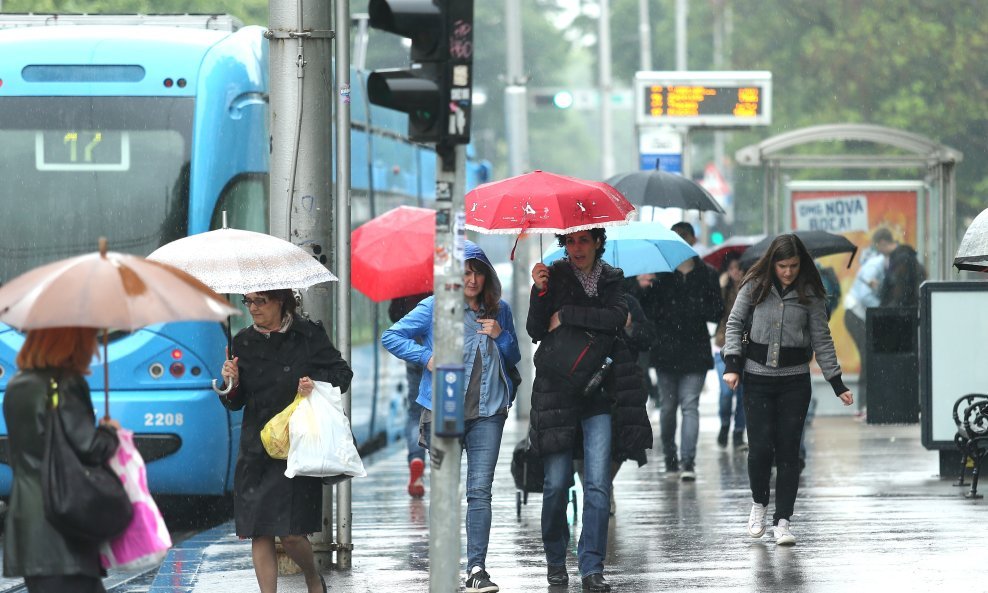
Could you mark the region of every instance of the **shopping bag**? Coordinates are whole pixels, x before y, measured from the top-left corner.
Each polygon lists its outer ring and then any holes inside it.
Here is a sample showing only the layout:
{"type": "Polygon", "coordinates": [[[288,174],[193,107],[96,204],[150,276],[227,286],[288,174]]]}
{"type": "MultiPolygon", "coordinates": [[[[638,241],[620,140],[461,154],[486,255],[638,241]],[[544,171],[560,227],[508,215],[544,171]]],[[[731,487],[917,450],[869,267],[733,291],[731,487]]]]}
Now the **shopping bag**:
{"type": "Polygon", "coordinates": [[[289,419],[303,398],[300,394],[296,394],[295,400],[282,411],[277,414],[266,423],[260,433],[262,444],[269,456],[275,459],[286,459],[289,451],[289,419]]]}
{"type": "Polygon", "coordinates": [[[297,475],[319,477],[346,475],[354,477],[365,477],[366,472],[355,446],[349,420],[343,412],[341,389],[328,383],[316,381],[312,393],[298,404],[289,421],[290,444],[285,475],[291,479],[297,475]]]}
{"type": "Polygon", "coordinates": [[[163,560],[172,544],[171,538],[163,517],[148,489],[145,464],[133,441],[133,431],[122,429],[117,432],[119,440],[118,450],[108,462],[109,467],[119,476],[132,503],[133,517],[129,525],[121,535],[100,545],[100,561],[103,568],[117,568],[127,570],[142,570],[156,566],[163,560]]]}

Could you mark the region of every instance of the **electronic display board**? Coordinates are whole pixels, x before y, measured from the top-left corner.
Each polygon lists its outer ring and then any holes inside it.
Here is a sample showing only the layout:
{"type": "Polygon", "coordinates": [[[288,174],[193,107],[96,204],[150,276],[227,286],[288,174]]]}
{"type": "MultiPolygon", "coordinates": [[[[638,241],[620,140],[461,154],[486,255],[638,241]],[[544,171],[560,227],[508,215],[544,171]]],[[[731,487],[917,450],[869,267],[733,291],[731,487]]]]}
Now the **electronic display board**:
{"type": "Polygon", "coordinates": [[[771,73],[763,71],[740,72],[736,71],[683,71],[653,72],[643,71],[636,73],[635,82],[636,119],[639,124],[664,124],[694,127],[730,127],[764,125],[771,123],[771,73]]]}

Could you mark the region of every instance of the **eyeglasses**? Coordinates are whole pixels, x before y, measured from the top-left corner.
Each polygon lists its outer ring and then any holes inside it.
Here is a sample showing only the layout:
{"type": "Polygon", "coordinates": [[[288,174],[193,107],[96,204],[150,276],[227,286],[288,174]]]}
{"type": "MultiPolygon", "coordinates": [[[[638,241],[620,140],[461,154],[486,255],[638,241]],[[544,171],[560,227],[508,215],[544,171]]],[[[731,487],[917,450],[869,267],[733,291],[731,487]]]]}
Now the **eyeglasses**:
{"type": "Polygon", "coordinates": [[[244,306],[248,307],[252,306],[262,307],[270,301],[265,297],[259,297],[255,299],[244,297],[241,302],[244,306]]]}

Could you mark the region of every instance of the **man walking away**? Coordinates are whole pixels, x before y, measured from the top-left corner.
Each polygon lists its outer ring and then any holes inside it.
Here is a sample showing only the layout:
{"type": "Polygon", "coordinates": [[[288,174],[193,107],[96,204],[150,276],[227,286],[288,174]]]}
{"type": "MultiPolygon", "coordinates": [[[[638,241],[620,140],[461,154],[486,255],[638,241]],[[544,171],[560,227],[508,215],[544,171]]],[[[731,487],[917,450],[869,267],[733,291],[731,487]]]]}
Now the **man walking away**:
{"type": "MultiPolygon", "coordinates": [[[[719,322],[723,313],[723,304],[717,272],[697,256],[682,263],[674,272],[658,274],[652,284],[640,291],[640,300],[646,315],[656,325],[657,337],[651,350],[650,363],[657,370],[660,405],[660,431],[667,472],[678,472],[682,461],[681,480],[695,481],[695,457],[699,426],[698,402],[707,373],[713,366],[710,334],[706,324],[719,322]],[[677,408],[682,414],[681,445],[678,458],[675,437],[677,426],[677,408]]],[[[680,222],[671,228],[692,246],[697,238],[690,223],[680,222]]]]}
{"type": "Polygon", "coordinates": [[[875,247],[882,253],[888,257],[888,268],[880,291],[881,307],[918,307],[919,286],[926,278],[926,272],[918,261],[916,251],[908,245],[898,243],[887,228],[878,228],[873,237],[875,247]]]}

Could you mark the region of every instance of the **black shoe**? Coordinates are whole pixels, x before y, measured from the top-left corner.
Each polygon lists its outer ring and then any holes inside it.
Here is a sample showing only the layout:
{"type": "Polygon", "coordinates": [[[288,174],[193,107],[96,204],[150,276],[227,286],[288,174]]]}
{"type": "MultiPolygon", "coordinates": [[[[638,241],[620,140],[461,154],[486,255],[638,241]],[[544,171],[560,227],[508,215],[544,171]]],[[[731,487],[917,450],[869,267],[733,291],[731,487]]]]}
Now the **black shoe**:
{"type": "Polygon", "coordinates": [[[665,471],[669,473],[679,472],[679,464],[676,456],[672,455],[673,456],[665,456],[665,471]]]}
{"type": "Polygon", "coordinates": [[[718,445],[722,447],[726,447],[728,442],[729,426],[721,426],[717,439],[718,445]]]}
{"type": "Polygon", "coordinates": [[[694,463],[691,459],[683,462],[683,469],[680,475],[682,481],[687,482],[691,482],[696,480],[696,476],[694,463]]]}
{"type": "Polygon", "coordinates": [[[744,431],[734,431],[732,441],[734,449],[741,451],[747,450],[748,446],[744,439],[744,431]]]}
{"type": "Polygon", "coordinates": [[[600,573],[585,576],[582,580],[582,587],[583,591],[587,591],[595,593],[611,592],[611,587],[604,579],[603,575],[600,573]]]}
{"type": "Polygon", "coordinates": [[[547,580],[550,585],[556,585],[563,586],[568,585],[569,579],[565,565],[554,566],[548,565],[547,580]]]}
{"type": "Polygon", "coordinates": [[[491,581],[488,573],[483,568],[468,576],[466,580],[465,587],[466,593],[495,593],[499,591],[499,587],[491,581]]]}

